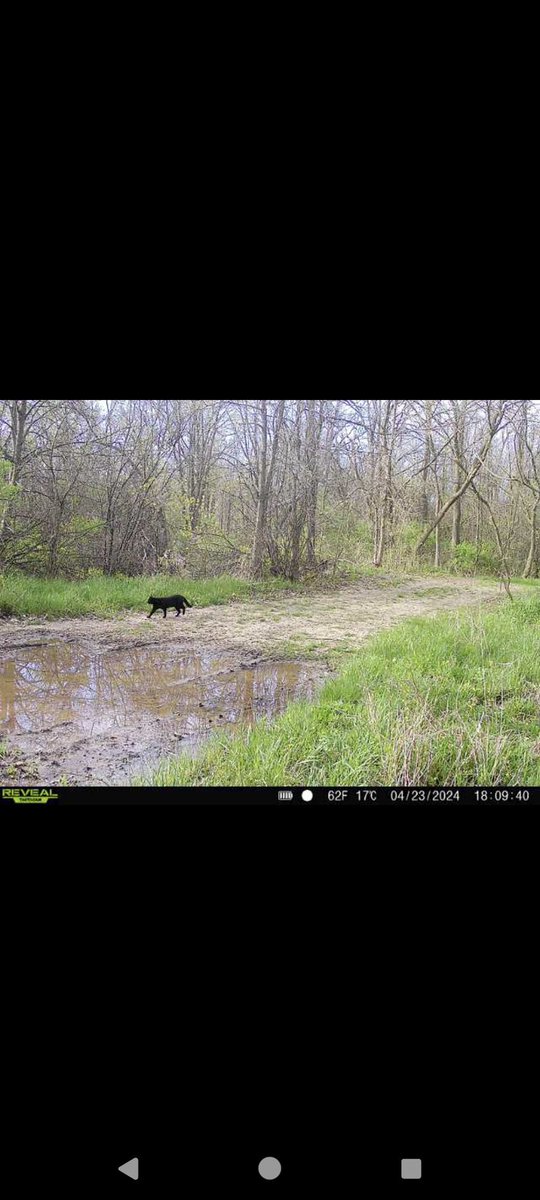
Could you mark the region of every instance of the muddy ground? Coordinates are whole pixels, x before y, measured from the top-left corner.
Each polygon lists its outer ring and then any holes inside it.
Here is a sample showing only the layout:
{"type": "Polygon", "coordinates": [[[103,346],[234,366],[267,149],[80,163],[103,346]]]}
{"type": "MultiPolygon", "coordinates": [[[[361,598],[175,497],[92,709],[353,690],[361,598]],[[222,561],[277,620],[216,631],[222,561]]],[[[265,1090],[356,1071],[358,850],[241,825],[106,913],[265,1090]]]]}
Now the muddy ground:
{"type": "Polygon", "coordinates": [[[312,697],[329,671],[327,656],[332,650],[355,650],[367,636],[413,615],[430,615],[468,605],[492,603],[501,597],[500,585],[470,580],[417,578],[395,583],[382,577],[332,591],[297,594],[188,611],[184,618],[122,614],[112,619],[16,620],[0,621],[0,738],[8,749],[0,760],[1,782],[27,784],[127,784],[133,776],[150,770],[161,757],[196,748],[216,729],[228,729],[281,712],[294,697],[312,697]]]}

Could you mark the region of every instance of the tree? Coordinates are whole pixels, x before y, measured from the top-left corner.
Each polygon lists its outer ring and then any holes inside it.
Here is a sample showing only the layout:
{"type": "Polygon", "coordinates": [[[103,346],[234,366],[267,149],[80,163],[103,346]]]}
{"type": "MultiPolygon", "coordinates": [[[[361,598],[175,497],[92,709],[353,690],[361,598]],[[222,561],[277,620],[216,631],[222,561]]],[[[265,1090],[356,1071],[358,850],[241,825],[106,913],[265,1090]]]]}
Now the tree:
{"type": "Polygon", "coordinates": [[[470,487],[485,464],[494,439],[510,415],[511,407],[515,402],[508,400],[500,401],[484,401],[487,421],[487,429],[479,452],[474,454],[472,463],[462,482],[455,492],[443,505],[435,520],[417,543],[415,552],[418,554],[429,538],[447,514],[462,498],[470,487]]]}

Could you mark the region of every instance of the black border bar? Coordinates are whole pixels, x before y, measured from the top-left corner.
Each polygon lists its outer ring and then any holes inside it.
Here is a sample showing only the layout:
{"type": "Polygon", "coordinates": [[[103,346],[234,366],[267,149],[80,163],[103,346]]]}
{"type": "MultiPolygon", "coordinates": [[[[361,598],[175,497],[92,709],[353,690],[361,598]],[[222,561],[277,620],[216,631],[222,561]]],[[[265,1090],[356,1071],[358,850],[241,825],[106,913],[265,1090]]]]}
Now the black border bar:
{"type": "Polygon", "coordinates": [[[233,806],[290,808],[335,807],[345,806],[363,809],[380,807],[405,808],[517,807],[522,808],[540,806],[540,787],[514,786],[482,787],[437,786],[429,787],[372,787],[364,785],[341,788],[223,788],[166,788],[99,787],[93,788],[47,787],[23,787],[10,783],[0,785],[0,806],[18,808],[28,807],[123,806],[221,807],[233,806]]]}

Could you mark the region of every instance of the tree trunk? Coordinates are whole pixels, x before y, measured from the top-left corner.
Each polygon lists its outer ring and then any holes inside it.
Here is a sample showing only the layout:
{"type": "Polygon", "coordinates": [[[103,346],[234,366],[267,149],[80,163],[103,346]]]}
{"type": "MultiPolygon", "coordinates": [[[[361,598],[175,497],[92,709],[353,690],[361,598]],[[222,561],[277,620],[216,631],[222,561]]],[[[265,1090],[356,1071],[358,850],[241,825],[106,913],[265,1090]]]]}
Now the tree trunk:
{"type": "Polygon", "coordinates": [[[254,579],[260,579],[263,574],[264,559],[267,537],[267,523],[268,499],[266,488],[261,486],[257,507],[256,522],[255,532],[252,552],[251,571],[254,579]]]}
{"type": "MultiPolygon", "coordinates": [[[[463,460],[465,436],[465,402],[457,400],[453,402],[454,416],[454,438],[455,492],[459,493],[463,479],[462,465],[463,460]]],[[[454,506],[453,512],[452,535],[452,546],[455,548],[461,544],[462,538],[462,509],[461,496],[459,496],[454,506]]]]}
{"type": "Polygon", "coordinates": [[[318,503],[319,475],[318,467],[320,443],[323,425],[323,401],[307,401],[307,435],[306,439],[309,476],[309,480],[306,509],[306,525],[307,529],[306,560],[308,569],[313,570],[316,565],[317,511],[318,503]],[[319,403],[319,410],[315,408],[319,403]]]}
{"type": "Polygon", "coordinates": [[[538,511],[540,504],[540,497],[536,503],[533,510],[532,517],[530,543],[528,558],[523,574],[524,579],[535,577],[537,573],[537,551],[538,511]]]}
{"type": "Polygon", "coordinates": [[[392,482],[393,454],[396,430],[397,410],[396,401],[388,401],[384,419],[382,425],[382,431],[383,455],[385,463],[381,513],[379,527],[379,534],[376,544],[374,559],[374,566],[378,568],[382,566],[387,541],[386,536],[387,528],[392,512],[392,482]],[[390,442],[388,438],[388,430],[392,421],[392,429],[390,442]]]}
{"type": "Polygon", "coordinates": [[[285,407],[285,400],[279,400],[276,416],[272,449],[270,454],[269,447],[269,433],[268,400],[260,400],[261,429],[261,444],[258,459],[258,497],[255,529],[251,565],[251,573],[254,579],[262,579],[264,568],[264,557],[266,548],[269,502],[281,429],[283,423],[285,407]]]}
{"type": "Polygon", "coordinates": [[[291,543],[290,576],[292,581],[297,581],[300,577],[302,533],[305,523],[307,491],[304,483],[301,465],[302,457],[302,430],[303,402],[297,402],[294,441],[293,480],[293,485],[290,520],[291,524],[291,543]]]}
{"type": "Polygon", "coordinates": [[[384,553],[386,542],[387,510],[386,499],[383,504],[383,508],[379,523],[378,533],[374,556],[373,565],[378,568],[382,566],[384,557],[384,553]]]}
{"type": "Polygon", "coordinates": [[[419,502],[418,517],[420,525],[424,528],[427,526],[429,519],[429,507],[428,484],[430,463],[433,449],[432,442],[432,426],[433,404],[432,400],[427,400],[425,412],[425,437],[424,460],[422,474],[422,488],[419,502]]]}

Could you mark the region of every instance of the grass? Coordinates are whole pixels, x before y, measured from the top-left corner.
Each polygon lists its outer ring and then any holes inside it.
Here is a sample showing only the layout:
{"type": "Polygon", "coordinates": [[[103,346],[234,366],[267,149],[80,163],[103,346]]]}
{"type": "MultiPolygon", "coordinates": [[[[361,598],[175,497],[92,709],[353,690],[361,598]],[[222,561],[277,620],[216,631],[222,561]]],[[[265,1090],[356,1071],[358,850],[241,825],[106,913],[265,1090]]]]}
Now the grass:
{"type": "Polygon", "coordinates": [[[529,595],[512,603],[506,601],[487,611],[478,609],[427,618],[415,618],[370,640],[363,649],[350,657],[340,675],[326,684],[315,703],[296,702],[274,723],[261,722],[253,730],[215,737],[198,757],[183,756],[163,762],[148,782],[158,785],[309,786],[424,784],[540,785],[540,595],[529,595]]]}
{"type": "Polygon", "coordinates": [[[146,601],[150,595],[169,595],[179,592],[186,595],[194,605],[203,607],[238,600],[270,596],[295,587],[285,580],[275,580],[259,583],[227,576],[195,581],[167,576],[95,576],[79,582],[43,579],[16,574],[0,577],[0,615],[21,617],[32,616],[57,618],[87,616],[109,617],[124,610],[147,611],[146,601]]]}
{"type": "MultiPolygon", "coordinates": [[[[305,593],[310,589],[279,578],[259,583],[226,575],[212,579],[196,580],[161,575],[130,577],[121,575],[109,576],[93,576],[83,581],[38,578],[17,573],[0,576],[0,616],[65,618],[85,616],[109,617],[125,610],[146,611],[146,600],[150,594],[170,594],[179,591],[186,595],[195,605],[203,607],[232,601],[271,597],[285,591],[305,593]]],[[[390,578],[373,568],[367,567],[357,574],[357,579],[372,578],[382,587],[396,586],[403,578],[411,579],[411,573],[392,572],[390,578]]],[[[343,580],[322,579],[315,585],[318,591],[325,589],[332,591],[343,585],[343,580]]],[[[527,585],[539,587],[540,581],[528,580],[527,585]]],[[[493,585],[493,579],[482,581],[493,585]]],[[[266,620],[265,614],[261,614],[261,619],[266,620]]]]}

